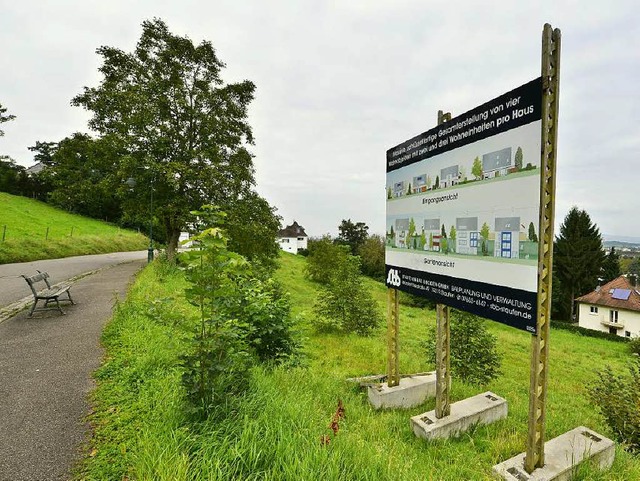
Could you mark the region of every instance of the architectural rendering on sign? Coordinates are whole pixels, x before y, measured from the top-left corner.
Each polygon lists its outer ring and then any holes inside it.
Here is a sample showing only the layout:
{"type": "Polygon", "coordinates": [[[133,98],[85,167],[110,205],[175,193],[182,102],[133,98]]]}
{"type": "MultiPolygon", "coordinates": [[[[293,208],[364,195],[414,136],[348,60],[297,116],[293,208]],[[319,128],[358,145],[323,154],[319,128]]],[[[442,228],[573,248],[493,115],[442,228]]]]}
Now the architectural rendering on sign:
{"type": "Polygon", "coordinates": [[[387,153],[386,264],[400,279],[399,289],[432,298],[441,302],[535,333],[539,223],[540,182],[541,82],[537,79],[391,149],[387,153]]]}

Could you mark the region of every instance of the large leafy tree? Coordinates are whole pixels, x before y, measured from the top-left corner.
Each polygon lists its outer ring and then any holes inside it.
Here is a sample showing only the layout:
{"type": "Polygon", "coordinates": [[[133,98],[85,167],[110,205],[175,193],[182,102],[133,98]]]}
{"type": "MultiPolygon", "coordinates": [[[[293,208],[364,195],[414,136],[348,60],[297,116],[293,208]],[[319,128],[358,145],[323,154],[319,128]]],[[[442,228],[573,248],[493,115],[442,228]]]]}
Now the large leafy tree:
{"type": "Polygon", "coordinates": [[[357,255],[359,249],[368,237],[368,231],[369,227],[363,222],[353,222],[349,219],[345,220],[343,218],[338,228],[339,234],[336,240],[339,244],[350,246],[352,255],[357,255]]]}
{"type": "Polygon", "coordinates": [[[205,204],[214,204],[225,210],[248,197],[255,182],[252,156],[245,146],[253,142],[252,132],[247,119],[248,107],[254,95],[255,85],[249,81],[225,84],[220,75],[225,65],[219,60],[211,43],[205,40],[196,46],[189,38],[172,34],[162,20],[154,19],[142,23],[142,34],[134,51],[129,53],[113,47],[103,46],[97,50],[103,61],[100,71],[104,78],[98,87],[88,87],[71,101],[73,105],[82,106],[94,114],[88,125],[99,133],[117,139],[127,153],[119,160],[117,173],[122,181],[132,176],[136,181],[136,188],[130,193],[129,201],[123,204],[127,210],[135,210],[149,202],[149,189],[153,188],[155,215],[166,232],[168,257],[173,257],[180,233],[189,220],[189,212],[205,204]]]}
{"type": "Polygon", "coordinates": [[[598,284],[605,256],[602,247],[602,239],[598,228],[591,220],[587,212],[574,206],[568,213],[560,227],[560,232],[554,243],[554,281],[556,296],[554,310],[556,316],[566,319],[573,319],[574,311],[574,299],[594,289],[598,284]]]}
{"type": "Polygon", "coordinates": [[[121,210],[114,186],[118,185],[116,162],[122,153],[108,136],[96,139],[84,133],[75,133],[57,143],[49,142],[37,142],[30,150],[36,152],[36,158],[46,166],[40,175],[50,186],[49,201],[53,204],[72,212],[96,218],[113,221],[120,220],[121,210]]]}

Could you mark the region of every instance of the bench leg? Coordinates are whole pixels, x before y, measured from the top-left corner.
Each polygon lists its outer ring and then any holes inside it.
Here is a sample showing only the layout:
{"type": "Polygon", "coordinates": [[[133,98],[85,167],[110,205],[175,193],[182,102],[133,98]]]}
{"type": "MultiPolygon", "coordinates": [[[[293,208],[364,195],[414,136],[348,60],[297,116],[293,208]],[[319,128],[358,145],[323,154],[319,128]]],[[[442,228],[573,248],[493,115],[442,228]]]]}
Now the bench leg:
{"type": "Polygon", "coordinates": [[[32,306],[30,311],[28,315],[28,317],[32,317],[34,311],[36,307],[38,300],[39,299],[35,299],[33,306],[32,306]]]}
{"type": "Polygon", "coordinates": [[[68,290],[66,291],[70,302],[71,302],[72,305],[76,304],[75,303],[72,299],[70,294],[70,290],[68,290]]]}
{"type": "Polygon", "coordinates": [[[66,314],[62,309],[59,302],[58,297],[57,298],[56,296],[55,301],[57,305],[58,310],[60,311],[62,315],[64,315],[66,314]]]}

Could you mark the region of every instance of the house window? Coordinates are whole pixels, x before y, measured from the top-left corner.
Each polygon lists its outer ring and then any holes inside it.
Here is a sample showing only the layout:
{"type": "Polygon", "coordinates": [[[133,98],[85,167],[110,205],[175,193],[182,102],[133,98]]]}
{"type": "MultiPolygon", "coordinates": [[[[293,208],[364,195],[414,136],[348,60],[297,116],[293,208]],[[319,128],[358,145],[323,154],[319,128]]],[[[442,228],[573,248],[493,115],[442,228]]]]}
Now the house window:
{"type": "Polygon", "coordinates": [[[478,232],[471,232],[470,235],[470,247],[473,248],[477,248],[478,244],[478,232]]]}
{"type": "Polygon", "coordinates": [[[596,306],[590,306],[590,313],[593,314],[597,314],[598,312],[598,307],[596,306]]]}
{"type": "Polygon", "coordinates": [[[304,237],[298,237],[297,240],[300,241],[304,241],[304,237]]]}
{"type": "Polygon", "coordinates": [[[282,239],[281,242],[284,243],[289,243],[289,239],[288,238],[286,239],[282,239]]]}
{"type": "Polygon", "coordinates": [[[625,331],[625,337],[630,338],[631,336],[631,332],[629,331],[625,331]]]}
{"type": "Polygon", "coordinates": [[[611,310],[610,313],[610,322],[614,323],[618,323],[618,311],[616,310],[611,310]]]}

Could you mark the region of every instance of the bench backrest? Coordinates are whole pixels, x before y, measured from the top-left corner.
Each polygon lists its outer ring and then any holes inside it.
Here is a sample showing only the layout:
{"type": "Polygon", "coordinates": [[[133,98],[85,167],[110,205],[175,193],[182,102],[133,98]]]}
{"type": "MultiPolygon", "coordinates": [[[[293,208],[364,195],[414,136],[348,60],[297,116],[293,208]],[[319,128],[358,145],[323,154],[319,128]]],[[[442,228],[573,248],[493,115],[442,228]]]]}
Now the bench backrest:
{"type": "Polygon", "coordinates": [[[39,273],[33,276],[28,276],[22,275],[22,276],[28,284],[32,291],[35,296],[38,290],[33,286],[39,282],[45,281],[47,288],[52,288],[48,280],[49,276],[47,272],[36,271],[39,273]]]}

